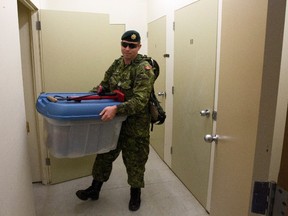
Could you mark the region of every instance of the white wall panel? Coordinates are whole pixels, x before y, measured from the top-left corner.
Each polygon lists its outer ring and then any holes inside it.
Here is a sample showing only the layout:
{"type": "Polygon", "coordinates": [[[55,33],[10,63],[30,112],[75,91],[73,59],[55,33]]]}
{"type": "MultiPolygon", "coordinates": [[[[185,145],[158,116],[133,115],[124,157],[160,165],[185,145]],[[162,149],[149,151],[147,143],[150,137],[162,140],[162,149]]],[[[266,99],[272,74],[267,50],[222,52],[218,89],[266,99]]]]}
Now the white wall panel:
{"type": "Polygon", "coordinates": [[[0,38],[0,57],[1,61],[0,66],[0,95],[1,99],[0,114],[1,123],[0,124],[0,167],[1,173],[0,184],[0,188],[2,196],[0,204],[0,215],[14,215],[33,216],[35,214],[31,174],[29,164],[28,152],[26,140],[26,125],[23,88],[21,65],[20,48],[17,6],[17,0],[0,1],[0,27],[1,31],[0,38]]]}

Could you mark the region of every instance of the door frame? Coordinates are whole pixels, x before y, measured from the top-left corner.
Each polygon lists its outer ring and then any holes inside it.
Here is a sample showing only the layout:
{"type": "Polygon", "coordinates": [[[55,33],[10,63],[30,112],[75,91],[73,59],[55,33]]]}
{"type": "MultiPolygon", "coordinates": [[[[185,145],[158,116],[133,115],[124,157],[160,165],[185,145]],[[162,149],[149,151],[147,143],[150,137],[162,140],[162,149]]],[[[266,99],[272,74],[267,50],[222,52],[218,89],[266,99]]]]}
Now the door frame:
{"type": "MultiPolygon", "coordinates": [[[[218,0],[218,15],[217,32],[216,59],[215,83],[214,98],[214,111],[217,116],[218,98],[219,83],[220,67],[220,55],[221,41],[222,21],[222,8],[223,0],[218,0]]],[[[206,210],[210,213],[211,205],[212,188],[213,180],[214,164],[216,143],[212,141],[211,145],[210,166],[208,184],[207,197],[206,210]]],[[[217,119],[213,121],[212,132],[214,136],[216,133],[217,119]]]]}
{"type": "MultiPolygon", "coordinates": [[[[30,33],[31,55],[32,63],[31,61],[32,71],[32,80],[34,88],[34,95],[39,95],[43,91],[42,76],[42,62],[41,45],[40,40],[41,42],[41,36],[36,26],[38,21],[40,21],[40,15],[37,7],[30,1],[22,0],[18,0],[18,2],[21,2],[25,7],[29,9],[30,13],[30,33]]],[[[42,118],[39,118],[39,113],[38,115],[35,109],[36,128],[37,132],[37,144],[35,147],[38,151],[40,155],[40,171],[39,175],[41,179],[38,180],[45,184],[49,184],[49,168],[46,164],[47,150],[44,146],[43,133],[42,127],[43,129],[44,125],[42,118]]],[[[36,164],[31,163],[31,169],[33,170],[36,164]]],[[[39,164],[36,165],[39,166],[39,164]]]]}
{"type": "MultiPolygon", "coordinates": [[[[31,13],[31,24],[32,22],[31,31],[32,39],[31,43],[33,44],[33,50],[32,50],[34,70],[33,71],[35,91],[35,95],[40,95],[43,90],[43,81],[42,74],[43,68],[41,44],[41,35],[39,30],[37,29],[36,24],[40,22],[40,13],[38,10],[31,13]],[[33,27],[33,23],[35,24],[33,27]]],[[[37,125],[38,133],[38,146],[40,154],[41,166],[41,175],[42,177],[41,182],[44,184],[48,184],[50,181],[50,174],[49,166],[47,166],[46,160],[48,156],[48,152],[46,146],[45,148],[44,133],[43,135],[44,122],[39,113],[37,113],[36,116],[37,125]]]]}

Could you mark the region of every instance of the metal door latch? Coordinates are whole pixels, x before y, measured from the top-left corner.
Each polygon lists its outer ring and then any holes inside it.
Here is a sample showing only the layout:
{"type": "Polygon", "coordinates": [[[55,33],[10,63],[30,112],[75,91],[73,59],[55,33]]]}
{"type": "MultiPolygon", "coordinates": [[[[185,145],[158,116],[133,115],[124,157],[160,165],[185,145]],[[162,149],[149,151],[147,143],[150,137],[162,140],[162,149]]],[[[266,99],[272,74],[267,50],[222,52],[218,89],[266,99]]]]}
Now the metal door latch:
{"type": "Polygon", "coordinates": [[[217,143],[218,143],[219,136],[218,135],[214,135],[208,134],[204,136],[204,138],[205,142],[210,143],[214,142],[217,143]]]}
{"type": "Polygon", "coordinates": [[[200,115],[203,116],[209,117],[210,115],[210,110],[206,109],[207,110],[202,110],[200,111],[200,115]]]}

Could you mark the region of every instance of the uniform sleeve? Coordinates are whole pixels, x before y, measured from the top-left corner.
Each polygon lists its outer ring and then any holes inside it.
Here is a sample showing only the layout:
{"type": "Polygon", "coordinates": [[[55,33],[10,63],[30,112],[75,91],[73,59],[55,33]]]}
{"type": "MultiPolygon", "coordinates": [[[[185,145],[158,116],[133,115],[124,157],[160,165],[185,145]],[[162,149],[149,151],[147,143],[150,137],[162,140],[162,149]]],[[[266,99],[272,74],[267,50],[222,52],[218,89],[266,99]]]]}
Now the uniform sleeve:
{"type": "Polygon", "coordinates": [[[136,72],[136,76],[134,81],[133,92],[132,97],[127,99],[124,103],[117,105],[117,114],[122,115],[132,115],[143,112],[147,106],[153,86],[154,82],[154,74],[152,68],[148,62],[144,61],[137,66],[136,72]]]}

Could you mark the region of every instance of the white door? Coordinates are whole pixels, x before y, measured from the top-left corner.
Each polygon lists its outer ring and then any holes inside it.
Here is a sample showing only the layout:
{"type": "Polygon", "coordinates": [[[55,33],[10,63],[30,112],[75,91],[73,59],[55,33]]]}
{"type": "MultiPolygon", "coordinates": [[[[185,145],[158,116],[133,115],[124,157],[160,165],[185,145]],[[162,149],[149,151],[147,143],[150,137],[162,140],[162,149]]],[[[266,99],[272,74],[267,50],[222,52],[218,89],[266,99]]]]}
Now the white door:
{"type": "Polygon", "coordinates": [[[172,169],[175,173],[204,207],[206,207],[208,191],[210,162],[211,145],[206,143],[203,138],[206,133],[210,134],[212,130],[213,119],[212,116],[214,101],[214,96],[216,63],[217,25],[217,18],[218,0],[200,0],[175,12],[175,59],[174,82],[173,115],[173,132],[172,155],[172,169]],[[199,114],[202,110],[202,116],[199,114]]]}
{"type": "MultiPolygon", "coordinates": [[[[160,67],[160,74],[156,81],[154,85],[155,93],[164,110],[165,110],[165,100],[166,92],[165,94],[166,88],[165,84],[166,76],[166,64],[165,60],[164,55],[166,51],[166,17],[162,17],[148,24],[148,55],[154,58],[158,63],[160,67]]],[[[164,124],[160,125],[154,125],[153,129],[150,133],[150,142],[153,147],[160,157],[164,160],[164,139],[165,133],[164,129],[164,124]]]]}
{"type": "MultiPolygon", "coordinates": [[[[120,38],[124,31],[124,25],[109,25],[109,15],[103,14],[57,11],[41,10],[41,27],[43,62],[43,83],[45,92],[88,92],[102,80],[105,72],[115,59],[121,55],[120,48],[120,38]]],[[[50,183],[56,183],[83,176],[90,175],[95,156],[93,155],[73,159],[67,158],[56,158],[50,155],[50,183]]]]}

